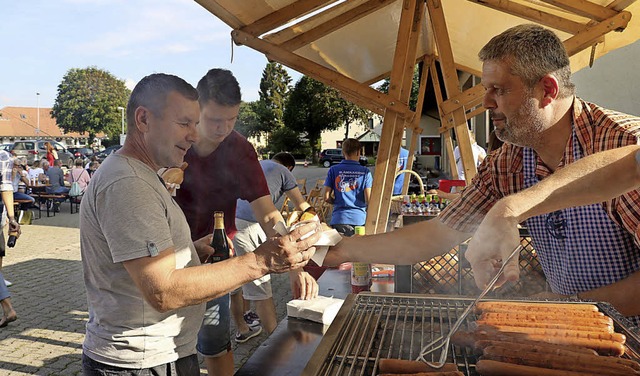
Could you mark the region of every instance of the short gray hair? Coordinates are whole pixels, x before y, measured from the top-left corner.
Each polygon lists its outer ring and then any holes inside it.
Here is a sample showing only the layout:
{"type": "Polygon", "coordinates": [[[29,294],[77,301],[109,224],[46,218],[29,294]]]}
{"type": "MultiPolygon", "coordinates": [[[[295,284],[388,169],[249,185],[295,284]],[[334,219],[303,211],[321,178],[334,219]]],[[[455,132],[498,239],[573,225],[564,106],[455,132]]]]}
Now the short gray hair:
{"type": "Polygon", "coordinates": [[[511,65],[511,73],[521,78],[530,89],[543,77],[548,74],[552,74],[558,79],[560,87],[558,97],[563,98],[574,95],[576,86],[571,82],[571,73],[569,57],[563,43],[555,33],[550,30],[534,24],[524,24],[513,27],[494,37],[481,49],[478,55],[482,62],[493,60],[501,60],[511,65]]]}

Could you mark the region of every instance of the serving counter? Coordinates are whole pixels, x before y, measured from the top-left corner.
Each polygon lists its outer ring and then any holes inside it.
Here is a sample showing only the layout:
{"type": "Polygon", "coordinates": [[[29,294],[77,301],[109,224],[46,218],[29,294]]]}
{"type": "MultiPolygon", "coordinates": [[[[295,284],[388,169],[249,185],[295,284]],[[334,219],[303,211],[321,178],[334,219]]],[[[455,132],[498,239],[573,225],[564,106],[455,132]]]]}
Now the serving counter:
{"type": "MultiPolygon", "coordinates": [[[[258,375],[269,376],[300,375],[307,363],[314,353],[328,327],[316,322],[295,318],[285,317],[270,336],[254,353],[240,369],[236,372],[235,376],[251,376],[258,375]]],[[[318,281],[320,295],[344,299],[351,291],[349,270],[327,269],[318,281]]],[[[393,278],[387,277],[385,278],[374,278],[371,290],[375,292],[394,293],[394,283],[393,278]]]]}

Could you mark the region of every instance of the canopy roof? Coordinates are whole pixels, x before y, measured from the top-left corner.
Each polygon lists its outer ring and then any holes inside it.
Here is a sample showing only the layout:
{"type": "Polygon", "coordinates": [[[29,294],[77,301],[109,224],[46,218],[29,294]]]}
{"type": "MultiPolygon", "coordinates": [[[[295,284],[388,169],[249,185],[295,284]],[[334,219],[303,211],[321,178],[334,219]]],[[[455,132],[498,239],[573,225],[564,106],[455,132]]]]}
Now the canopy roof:
{"type": "MultiPolygon", "coordinates": [[[[445,145],[448,155],[454,155],[450,131],[454,129],[460,147],[466,178],[471,179],[476,172],[466,123],[468,119],[485,111],[480,105],[484,90],[481,86],[463,87],[457,78],[459,70],[480,76],[481,66],[476,54],[492,37],[513,26],[525,23],[536,23],[554,30],[565,43],[574,72],[589,65],[600,56],[640,39],[640,3],[632,0],[310,0],[195,0],[232,28],[232,36],[236,44],[246,45],[263,53],[269,58],[338,89],[345,98],[384,117],[384,122],[376,165],[372,195],[375,201],[368,204],[367,234],[381,231],[390,206],[390,198],[403,128],[413,129],[410,151],[414,151],[420,129],[419,120],[428,75],[433,82],[439,109],[445,145]],[[418,61],[423,63],[418,109],[412,111],[408,106],[413,68],[418,61]],[[390,76],[389,94],[380,93],[368,85],[390,76]],[[446,91],[441,92],[439,79],[446,91]]],[[[451,169],[455,177],[456,169],[454,164],[451,169]]]]}

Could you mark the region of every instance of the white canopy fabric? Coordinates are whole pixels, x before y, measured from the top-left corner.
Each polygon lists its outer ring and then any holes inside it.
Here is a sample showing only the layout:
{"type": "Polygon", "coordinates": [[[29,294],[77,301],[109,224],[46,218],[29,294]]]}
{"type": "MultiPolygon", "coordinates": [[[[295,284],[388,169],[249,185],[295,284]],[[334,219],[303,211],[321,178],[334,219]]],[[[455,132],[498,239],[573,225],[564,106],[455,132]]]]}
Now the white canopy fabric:
{"type": "MultiPolygon", "coordinates": [[[[392,69],[402,5],[402,0],[391,1],[379,0],[374,1],[356,0],[343,1],[239,0],[195,0],[234,29],[242,29],[279,12],[294,15],[292,7],[317,6],[293,19],[284,19],[272,24],[274,29],[286,23],[290,25],[279,31],[260,30],[263,40],[283,47],[294,53],[361,83],[374,82],[389,75],[392,69]],[[331,31],[316,39],[306,40],[294,39],[312,31],[318,32],[321,27],[331,31]],[[334,6],[309,16],[312,11],[327,5],[334,6]],[[375,10],[365,9],[382,6],[375,10]]],[[[478,51],[490,38],[515,25],[534,22],[531,18],[537,16],[547,21],[546,26],[557,32],[561,39],[566,40],[592,20],[586,14],[601,14],[601,19],[623,9],[637,15],[640,10],[640,3],[629,1],[613,1],[612,8],[608,8],[612,0],[596,0],[542,1],[537,0],[483,1],[484,5],[469,0],[440,0],[444,13],[454,58],[458,69],[477,74],[481,68],[477,56],[478,51]],[[557,7],[553,3],[571,4],[577,8],[571,11],[557,7]],[[515,12],[521,9],[521,13],[532,15],[530,19],[508,13],[509,9],[515,12]],[[492,4],[503,5],[500,9],[490,8],[492,4]],[[598,8],[591,10],[589,6],[595,4],[598,8]],[[609,13],[601,9],[611,9],[609,13]]],[[[596,46],[594,59],[629,44],[640,38],[640,13],[636,19],[632,18],[624,31],[606,34],[596,46]]],[[[427,15],[421,24],[417,55],[437,54],[427,15]]],[[[589,65],[592,51],[590,47],[572,56],[572,68],[574,72],[589,65]]]]}

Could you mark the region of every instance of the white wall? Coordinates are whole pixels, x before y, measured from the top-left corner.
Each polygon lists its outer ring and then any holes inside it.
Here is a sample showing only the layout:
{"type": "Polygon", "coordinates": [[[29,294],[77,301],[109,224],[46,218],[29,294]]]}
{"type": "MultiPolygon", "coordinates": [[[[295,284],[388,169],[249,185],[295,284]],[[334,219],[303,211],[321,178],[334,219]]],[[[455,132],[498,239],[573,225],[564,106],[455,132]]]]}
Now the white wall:
{"type": "Polygon", "coordinates": [[[633,44],[614,51],[596,60],[591,68],[584,68],[574,74],[572,80],[576,85],[576,91],[578,96],[588,101],[593,102],[603,107],[634,115],[640,116],[640,84],[638,80],[640,76],[639,64],[640,60],[640,40],[633,44]]]}

